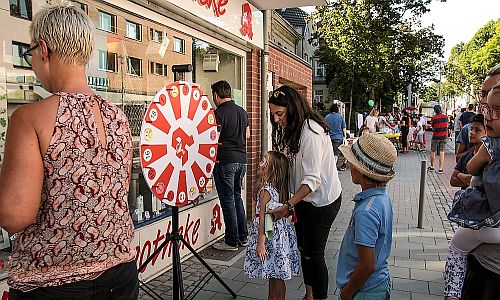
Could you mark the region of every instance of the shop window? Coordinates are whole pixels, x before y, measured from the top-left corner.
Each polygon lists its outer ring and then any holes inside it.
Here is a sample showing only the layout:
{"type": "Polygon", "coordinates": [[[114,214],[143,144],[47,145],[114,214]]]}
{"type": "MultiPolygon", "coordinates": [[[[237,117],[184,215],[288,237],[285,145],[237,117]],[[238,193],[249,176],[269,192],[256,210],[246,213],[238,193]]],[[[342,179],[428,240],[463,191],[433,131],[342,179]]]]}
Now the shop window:
{"type": "Polygon", "coordinates": [[[129,38],[140,41],[141,39],[141,25],[138,24],[130,21],[126,21],[126,37],[129,38]]]}
{"type": "Polygon", "coordinates": [[[31,68],[31,66],[24,60],[23,55],[29,48],[30,50],[30,45],[28,44],[16,42],[12,41],[12,55],[13,65],[14,67],[25,68],[31,68]]]}
{"type": "Polygon", "coordinates": [[[324,92],[323,90],[315,90],[314,93],[314,102],[317,103],[321,103],[323,102],[324,92]]]}
{"type": "Polygon", "coordinates": [[[109,71],[116,72],[117,70],[117,54],[115,53],[110,52],[102,50],[99,50],[99,70],[109,71]]]}
{"type": "Polygon", "coordinates": [[[75,6],[77,8],[81,9],[83,11],[87,14],[88,14],[87,5],[76,1],[68,1],[75,6]]]}
{"type": "Polygon", "coordinates": [[[116,16],[99,10],[98,28],[102,30],[114,33],[116,33],[116,16]]]}
{"type": "Polygon", "coordinates": [[[127,57],[127,74],[131,75],[142,76],[142,60],[138,58],[132,57],[127,57]]]}
{"type": "Polygon", "coordinates": [[[32,20],[32,1],[30,0],[9,0],[10,15],[16,17],[29,20],[32,20]]]}
{"type": "Polygon", "coordinates": [[[174,52],[176,52],[184,54],[185,52],[185,40],[178,38],[174,37],[174,52]]]}
{"type": "Polygon", "coordinates": [[[315,75],[317,77],[324,77],[325,75],[325,69],[324,65],[320,62],[318,62],[320,61],[316,62],[315,75]]]}
{"type": "Polygon", "coordinates": [[[162,31],[157,30],[153,28],[150,28],[150,34],[149,36],[151,41],[152,41],[156,42],[161,43],[163,39],[163,35],[162,31]]]}

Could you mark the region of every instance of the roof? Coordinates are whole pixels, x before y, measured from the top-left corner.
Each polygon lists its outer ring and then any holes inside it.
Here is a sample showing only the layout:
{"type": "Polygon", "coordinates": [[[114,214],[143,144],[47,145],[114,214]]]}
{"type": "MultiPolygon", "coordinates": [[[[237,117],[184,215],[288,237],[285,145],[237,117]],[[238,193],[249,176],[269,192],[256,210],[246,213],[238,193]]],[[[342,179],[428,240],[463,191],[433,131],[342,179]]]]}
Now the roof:
{"type": "Polygon", "coordinates": [[[306,27],[306,23],[305,19],[308,15],[306,12],[301,9],[297,7],[293,8],[276,9],[276,12],[291,24],[295,27],[306,27]]]}

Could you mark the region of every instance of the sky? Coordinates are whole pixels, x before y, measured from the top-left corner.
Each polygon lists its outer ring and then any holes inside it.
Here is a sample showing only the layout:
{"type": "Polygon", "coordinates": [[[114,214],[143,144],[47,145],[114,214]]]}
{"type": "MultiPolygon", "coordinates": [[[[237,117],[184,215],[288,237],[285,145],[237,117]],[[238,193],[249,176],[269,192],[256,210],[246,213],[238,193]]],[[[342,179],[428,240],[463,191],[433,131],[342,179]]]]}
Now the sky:
{"type": "MultiPolygon", "coordinates": [[[[433,1],[429,8],[432,10],[424,15],[422,21],[423,25],[426,26],[433,24],[435,25],[435,33],[442,35],[445,39],[444,56],[444,60],[447,61],[452,47],[461,42],[468,42],[480,28],[484,26],[489,20],[496,20],[500,18],[500,0],[447,0],[447,2],[433,1]]],[[[310,12],[314,11],[314,7],[302,7],[305,11],[310,12]]]]}

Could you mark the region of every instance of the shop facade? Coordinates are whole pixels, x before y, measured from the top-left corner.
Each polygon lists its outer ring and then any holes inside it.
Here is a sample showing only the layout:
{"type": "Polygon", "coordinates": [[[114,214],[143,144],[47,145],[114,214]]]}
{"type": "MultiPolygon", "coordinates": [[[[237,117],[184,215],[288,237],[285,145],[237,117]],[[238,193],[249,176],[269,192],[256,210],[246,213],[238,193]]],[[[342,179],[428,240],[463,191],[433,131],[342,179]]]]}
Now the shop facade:
{"type": "MultiPolygon", "coordinates": [[[[171,228],[171,209],[153,197],[143,178],[138,148],[142,120],[148,103],[161,88],[170,83],[179,80],[191,81],[197,84],[207,95],[211,94],[210,85],[219,80],[226,80],[232,85],[234,101],[248,111],[250,123],[251,137],[247,144],[248,168],[243,195],[247,205],[247,211],[252,208],[253,188],[257,178],[256,169],[260,157],[261,91],[260,86],[261,50],[263,46],[263,13],[245,0],[217,1],[195,1],[175,0],[161,1],[123,0],[105,1],[83,0],[72,3],[87,13],[96,25],[96,45],[92,58],[87,66],[87,81],[96,92],[120,106],[127,115],[132,130],[134,145],[134,161],[132,179],[130,185],[129,205],[136,228],[134,243],[137,251],[136,260],[138,267],[160,245],[171,228]],[[192,72],[184,72],[186,64],[192,66],[192,72]]],[[[0,51],[2,59],[0,63],[0,159],[3,159],[3,149],[8,118],[19,106],[43,99],[49,95],[39,84],[29,66],[23,61],[22,54],[29,47],[30,41],[28,30],[32,17],[46,1],[3,1],[0,11],[0,24],[6,28],[16,28],[16,30],[3,30],[0,36],[4,46],[0,51]]],[[[213,181],[208,181],[206,195],[196,203],[190,203],[180,209],[180,230],[183,236],[194,249],[201,250],[220,238],[224,232],[222,213],[213,181]]],[[[141,280],[147,281],[166,271],[171,263],[171,244],[140,274],[141,280]]],[[[7,297],[6,273],[1,271],[2,263],[6,265],[13,240],[5,230],[0,229],[0,300],[7,297]]],[[[188,259],[188,250],[181,247],[182,259],[188,259]]]]}

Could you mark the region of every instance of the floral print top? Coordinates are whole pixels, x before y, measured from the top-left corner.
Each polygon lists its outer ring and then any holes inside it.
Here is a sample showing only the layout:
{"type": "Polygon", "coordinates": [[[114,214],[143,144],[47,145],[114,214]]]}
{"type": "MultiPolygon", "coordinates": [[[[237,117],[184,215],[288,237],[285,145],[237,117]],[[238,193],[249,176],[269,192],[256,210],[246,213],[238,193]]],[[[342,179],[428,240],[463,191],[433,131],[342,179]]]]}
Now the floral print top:
{"type": "Polygon", "coordinates": [[[131,244],[134,233],[133,225],[129,212],[127,199],[132,157],[132,146],[130,129],[125,114],[113,104],[97,95],[89,95],[70,93],[57,93],[60,99],[54,130],[47,153],[43,158],[44,176],[40,207],[34,223],[17,234],[8,268],[9,278],[8,282],[11,287],[23,291],[27,291],[40,287],[56,286],[79,281],[95,279],[108,269],[119,264],[132,261],[136,253],[131,244]],[[92,108],[95,103],[99,104],[106,137],[106,145],[102,145],[99,138],[92,108]]]}

